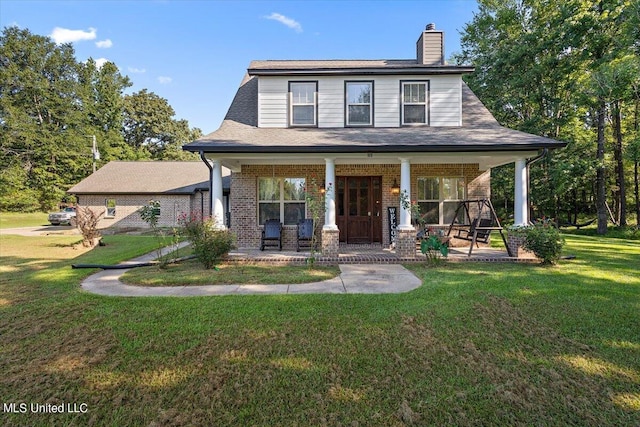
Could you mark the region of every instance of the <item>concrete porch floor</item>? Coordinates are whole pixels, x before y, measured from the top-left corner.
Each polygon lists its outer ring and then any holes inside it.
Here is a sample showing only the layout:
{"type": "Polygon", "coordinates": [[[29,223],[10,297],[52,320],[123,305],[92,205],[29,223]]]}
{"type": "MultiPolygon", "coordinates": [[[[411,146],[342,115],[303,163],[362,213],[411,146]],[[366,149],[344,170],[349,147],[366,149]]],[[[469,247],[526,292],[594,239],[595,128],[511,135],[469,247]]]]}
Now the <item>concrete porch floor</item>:
{"type": "MultiPolygon", "coordinates": [[[[398,258],[394,250],[379,244],[365,244],[361,245],[341,244],[338,258],[323,257],[319,252],[315,254],[316,264],[394,264],[412,262],[425,262],[425,256],[417,249],[415,259],[398,258]]],[[[241,262],[292,264],[305,264],[310,256],[310,251],[281,250],[266,248],[263,252],[258,249],[240,248],[229,253],[230,259],[241,262]]],[[[509,257],[505,249],[497,249],[486,246],[474,247],[471,256],[468,256],[469,246],[451,247],[446,261],[453,262],[532,262],[537,260],[529,258],[519,258],[509,257]]]]}

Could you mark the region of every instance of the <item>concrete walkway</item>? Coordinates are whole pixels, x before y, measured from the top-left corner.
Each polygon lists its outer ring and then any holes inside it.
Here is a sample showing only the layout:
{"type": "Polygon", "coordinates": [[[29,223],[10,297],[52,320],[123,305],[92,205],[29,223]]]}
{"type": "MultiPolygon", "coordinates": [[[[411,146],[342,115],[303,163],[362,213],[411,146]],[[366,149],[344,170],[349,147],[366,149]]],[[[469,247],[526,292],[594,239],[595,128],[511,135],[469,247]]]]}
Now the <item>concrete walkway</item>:
{"type": "MultiPolygon", "coordinates": [[[[110,296],[201,296],[224,295],[259,294],[318,294],[322,293],[355,294],[402,293],[418,288],[421,284],[421,280],[401,265],[395,264],[378,265],[364,264],[355,264],[351,265],[339,265],[341,274],[335,278],[320,282],[300,284],[242,285],[216,285],[152,287],[127,285],[121,282],[120,277],[129,269],[103,270],[86,278],[81,284],[82,289],[92,293],[110,296]]],[[[156,258],[155,252],[131,260],[121,264],[147,262],[156,258]]]]}

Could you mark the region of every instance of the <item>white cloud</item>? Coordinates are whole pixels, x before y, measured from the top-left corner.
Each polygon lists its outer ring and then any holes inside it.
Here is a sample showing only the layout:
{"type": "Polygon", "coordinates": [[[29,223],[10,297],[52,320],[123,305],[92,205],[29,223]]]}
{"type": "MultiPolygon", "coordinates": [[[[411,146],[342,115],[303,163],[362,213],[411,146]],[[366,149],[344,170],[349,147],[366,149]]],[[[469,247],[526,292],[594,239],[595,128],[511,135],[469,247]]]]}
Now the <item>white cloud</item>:
{"type": "Polygon", "coordinates": [[[50,36],[57,44],[60,44],[85,40],[94,40],[96,37],[96,29],[90,27],[88,31],[80,30],[75,30],[67,29],[59,27],[55,27],[52,32],[50,36]]]}
{"type": "Polygon", "coordinates": [[[172,78],[171,77],[163,76],[159,76],[157,79],[160,84],[168,84],[172,82],[172,78]]]}
{"type": "Polygon", "coordinates": [[[299,33],[303,31],[301,24],[293,19],[285,16],[281,14],[275,12],[270,15],[265,17],[265,19],[273,20],[277,21],[299,33]]]}
{"type": "Polygon", "coordinates": [[[112,41],[109,39],[107,39],[102,41],[98,41],[94,44],[99,48],[111,48],[113,45],[112,41]]]}
{"type": "Polygon", "coordinates": [[[97,58],[99,59],[95,59],[96,66],[99,70],[106,62],[109,62],[109,60],[105,58],[97,58]]]}
{"type": "Polygon", "coordinates": [[[131,73],[141,74],[146,72],[146,69],[139,69],[134,67],[130,67],[129,65],[128,70],[131,73]]]}

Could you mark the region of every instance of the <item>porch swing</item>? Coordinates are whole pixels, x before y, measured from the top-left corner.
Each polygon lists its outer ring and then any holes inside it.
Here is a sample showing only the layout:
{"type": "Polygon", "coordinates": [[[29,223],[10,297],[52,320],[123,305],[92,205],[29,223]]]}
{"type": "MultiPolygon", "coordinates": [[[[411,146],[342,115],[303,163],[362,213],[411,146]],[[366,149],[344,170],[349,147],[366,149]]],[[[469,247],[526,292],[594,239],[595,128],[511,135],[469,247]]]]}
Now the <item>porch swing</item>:
{"type": "Polygon", "coordinates": [[[457,207],[451,223],[447,232],[447,236],[459,239],[466,240],[471,242],[468,255],[471,256],[474,246],[479,247],[479,242],[488,243],[490,237],[491,231],[495,230],[499,231],[509,256],[513,257],[505,236],[501,225],[491,201],[488,199],[461,200],[457,207]],[[457,221],[461,212],[464,212],[464,218],[471,221],[467,224],[460,224],[457,221]],[[472,218],[470,209],[472,206],[476,207],[473,219],[472,218]],[[456,234],[451,236],[452,231],[456,234]]]}

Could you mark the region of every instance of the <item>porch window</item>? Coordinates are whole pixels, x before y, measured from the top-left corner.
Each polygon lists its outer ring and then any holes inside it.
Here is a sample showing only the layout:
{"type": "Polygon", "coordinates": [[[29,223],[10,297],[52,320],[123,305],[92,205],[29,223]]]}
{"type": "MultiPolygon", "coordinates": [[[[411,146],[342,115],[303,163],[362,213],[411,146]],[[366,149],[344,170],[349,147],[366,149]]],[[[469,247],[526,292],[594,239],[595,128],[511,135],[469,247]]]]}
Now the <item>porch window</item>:
{"type": "Polygon", "coordinates": [[[290,126],[316,126],[317,108],[317,82],[289,82],[290,126]]]}
{"type": "Polygon", "coordinates": [[[104,217],[107,218],[114,218],[116,214],[116,201],[115,197],[110,199],[106,199],[105,202],[105,207],[106,209],[104,217]]]}
{"type": "Polygon", "coordinates": [[[428,97],[428,82],[401,82],[401,92],[402,105],[401,109],[402,123],[404,125],[421,125],[428,124],[428,109],[427,105],[428,97]]]}
{"type": "Polygon", "coordinates": [[[346,100],[345,113],[347,126],[369,126],[373,125],[373,81],[360,81],[358,82],[346,82],[346,100]]]}
{"type": "MultiPolygon", "coordinates": [[[[464,178],[458,177],[420,177],[417,182],[418,196],[417,202],[421,208],[421,212],[427,224],[442,225],[446,225],[452,222],[456,209],[460,201],[465,199],[466,187],[464,178]]],[[[458,222],[464,222],[464,212],[460,212],[458,222]]]]}
{"type": "Polygon", "coordinates": [[[285,225],[293,225],[297,224],[299,220],[305,218],[305,187],[306,183],[304,178],[258,178],[258,216],[259,224],[263,225],[267,219],[277,219],[285,225]]]}

